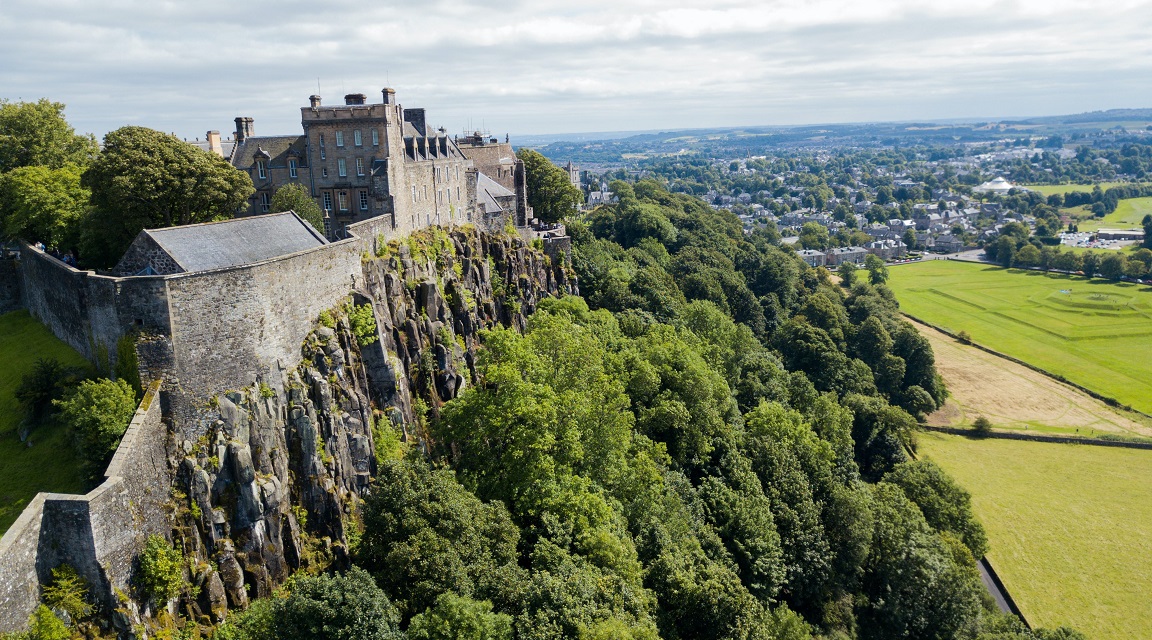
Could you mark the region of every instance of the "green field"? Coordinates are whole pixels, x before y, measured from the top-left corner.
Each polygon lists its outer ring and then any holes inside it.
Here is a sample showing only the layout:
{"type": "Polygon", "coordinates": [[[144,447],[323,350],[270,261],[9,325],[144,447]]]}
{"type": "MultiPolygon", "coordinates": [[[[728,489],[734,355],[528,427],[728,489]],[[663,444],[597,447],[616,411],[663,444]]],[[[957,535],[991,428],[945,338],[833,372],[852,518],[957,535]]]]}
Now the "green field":
{"type": "Polygon", "coordinates": [[[892,267],[889,284],[906,313],[954,332],[966,331],[975,342],[1017,358],[1142,411],[1152,414],[1152,287],[1032,271],[1010,270],[988,265],[955,261],[929,261],[892,267]]]}
{"type": "Polygon", "coordinates": [[[53,358],[67,365],[87,367],[87,363],[81,355],[59,340],[25,311],[0,315],[0,359],[5,365],[0,369],[0,534],[7,530],[20,514],[24,507],[39,491],[81,493],[85,487],[79,468],[79,463],[65,431],[50,424],[35,430],[30,435],[31,448],[19,440],[18,430],[23,414],[14,394],[24,375],[30,371],[39,358],[53,358]]]}
{"type": "Polygon", "coordinates": [[[1094,640],[1152,638],[1152,607],[1147,606],[1152,587],[1152,519],[1152,451],[992,439],[977,440],[928,432],[920,435],[920,454],[937,462],[972,493],[974,510],[987,530],[991,549],[987,556],[1032,626],[1054,627],[1063,624],[1076,627],[1094,640]]]}
{"type": "MultiPolygon", "coordinates": [[[[1083,192],[1090,193],[1094,190],[1095,184],[1064,184],[1060,185],[1020,185],[1031,191],[1037,192],[1046,196],[1059,193],[1064,194],[1078,191],[1083,192]]],[[[1131,183],[1117,182],[1107,182],[1098,184],[1102,190],[1131,183]]]]}

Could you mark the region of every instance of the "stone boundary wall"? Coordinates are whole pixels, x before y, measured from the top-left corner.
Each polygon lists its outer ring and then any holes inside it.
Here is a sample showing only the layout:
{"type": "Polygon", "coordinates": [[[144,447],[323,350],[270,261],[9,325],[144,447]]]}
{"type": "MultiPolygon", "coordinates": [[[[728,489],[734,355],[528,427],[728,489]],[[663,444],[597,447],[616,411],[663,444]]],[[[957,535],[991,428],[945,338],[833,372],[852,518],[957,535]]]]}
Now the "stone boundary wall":
{"type": "Polygon", "coordinates": [[[3,255],[0,259],[0,314],[6,313],[23,308],[20,263],[14,256],[3,255]]]}
{"type": "Polygon", "coordinates": [[[1059,436],[1003,431],[991,431],[984,433],[978,433],[973,430],[953,427],[922,426],[924,430],[976,438],[986,438],[1082,445],[1152,450],[1152,442],[1140,442],[1079,437],[1075,436],[1059,436]]]}
{"type": "Polygon", "coordinates": [[[170,528],[164,506],[169,500],[170,481],[166,454],[167,429],[161,420],[161,408],[158,400],[159,382],[153,382],[146,392],[105,473],[105,481],[86,495],[42,493],[37,495],[0,540],[0,632],[20,631],[39,602],[41,584],[50,580],[52,569],[66,563],[76,568],[91,586],[91,593],[108,611],[119,607],[116,590],[127,593],[136,557],[150,534],[168,536],[170,528]]]}
{"type": "Polygon", "coordinates": [[[1137,414],[1146,418],[1152,418],[1152,415],[1142,412],[1122,403],[1114,398],[1106,396],[1068,380],[1064,376],[1050,372],[1027,362],[989,348],[970,340],[966,341],[960,339],[955,332],[906,313],[902,311],[902,315],[910,320],[938,331],[962,343],[1003,359],[1007,360],[1025,367],[1052,379],[1076,389],[1112,407],[1137,414]]]}

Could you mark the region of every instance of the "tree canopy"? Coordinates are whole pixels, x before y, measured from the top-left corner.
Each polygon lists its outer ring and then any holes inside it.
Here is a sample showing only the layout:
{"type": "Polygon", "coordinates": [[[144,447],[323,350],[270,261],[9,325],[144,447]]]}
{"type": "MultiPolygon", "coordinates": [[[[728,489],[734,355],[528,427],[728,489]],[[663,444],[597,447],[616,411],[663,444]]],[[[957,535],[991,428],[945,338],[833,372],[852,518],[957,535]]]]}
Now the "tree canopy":
{"type": "Polygon", "coordinates": [[[0,99],[0,174],[17,168],[33,166],[59,169],[67,165],[86,166],[97,153],[97,144],[91,135],[78,135],[65,119],[63,113],[65,105],[43,98],[35,102],[11,102],[0,99]]]}
{"type": "Polygon", "coordinates": [[[310,195],[307,188],[298,183],[288,183],[279,188],[273,195],[271,202],[270,212],[274,213],[292,210],[320,233],[324,233],[323,213],[320,207],[310,195]]]}
{"type": "Polygon", "coordinates": [[[93,211],[83,224],[82,248],[85,259],[96,266],[112,266],[142,229],[191,224],[230,218],[254,191],[250,178],[217,155],[201,150],[171,135],[143,127],[127,126],[105,135],[103,151],[82,175],[82,184],[91,191],[93,211]]]}
{"type": "Polygon", "coordinates": [[[583,201],[583,193],[569,181],[568,173],[537,152],[530,149],[519,149],[516,156],[524,162],[525,167],[528,204],[533,208],[535,217],[545,222],[558,222],[575,211],[575,207],[583,201]]]}

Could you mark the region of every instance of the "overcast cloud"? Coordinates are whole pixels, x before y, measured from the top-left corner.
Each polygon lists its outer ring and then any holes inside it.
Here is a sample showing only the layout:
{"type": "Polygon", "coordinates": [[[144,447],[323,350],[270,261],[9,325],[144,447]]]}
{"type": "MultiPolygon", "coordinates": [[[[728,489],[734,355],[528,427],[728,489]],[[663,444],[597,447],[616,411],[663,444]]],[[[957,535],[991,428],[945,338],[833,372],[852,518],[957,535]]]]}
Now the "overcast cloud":
{"type": "Polygon", "coordinates": [[[1121,107],[1152,107],[1152,2],[1116,0],[1103,4],[1062,0],[966,1],[720,0],[587,0],[563,2],[502,0],[254,1],[75,0],[70,2],[4,0],[0,7],[0,96],[14,101],[48,97],[68,104],[67,115],[79,130],[101,134],[126,124],[141,124],[192,138],[214,128],[230,133],[235,115],[254,116],[257,135],[299,132],[299,110],[319,84],[325,104],[341,103],[344,93],[362,92],[378,102],[381,87],[393,86],[402,105],[427,107],[430,123],[460,133],[469,125],[499,133],[537,133],[1058,114],[1121,107]]]}

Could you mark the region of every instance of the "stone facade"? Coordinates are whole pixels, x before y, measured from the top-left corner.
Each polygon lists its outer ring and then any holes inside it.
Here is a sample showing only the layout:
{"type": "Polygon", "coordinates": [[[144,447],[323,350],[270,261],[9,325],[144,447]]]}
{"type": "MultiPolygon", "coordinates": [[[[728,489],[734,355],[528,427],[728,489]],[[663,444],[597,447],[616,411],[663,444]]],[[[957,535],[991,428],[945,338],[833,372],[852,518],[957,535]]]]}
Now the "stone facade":
{"type": "Polygon", "coordinates": [[[310,96],[310,106],[300,108],[303,135],[255,137],[251,118],[237,118],[236,145],[230,159],[233,165],[249,174],[257,190],[249,204],[249,214],[267,213],[272,194],[281,186],[293,182],[306,186],[327,216],[325,233],[331,238],[346,238],[348,224],[381,216],[391,220],[393,237],[432,225],[448,226],[470,222],[479,223],[476,193],[477,169],[517,193],[517,224],[526,225],[529,216],[522,163],[516,160],[509,144],[483,140],[458,144],[459,140],[429,126],[424,109],[402,108],[391,89],[383,89],[381,103],[370,104],[363,94],[348,94],[343,105],[323,105],[320,96],[310,96]]]}

